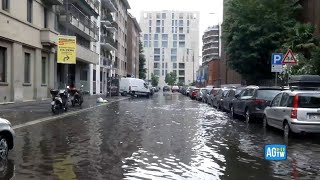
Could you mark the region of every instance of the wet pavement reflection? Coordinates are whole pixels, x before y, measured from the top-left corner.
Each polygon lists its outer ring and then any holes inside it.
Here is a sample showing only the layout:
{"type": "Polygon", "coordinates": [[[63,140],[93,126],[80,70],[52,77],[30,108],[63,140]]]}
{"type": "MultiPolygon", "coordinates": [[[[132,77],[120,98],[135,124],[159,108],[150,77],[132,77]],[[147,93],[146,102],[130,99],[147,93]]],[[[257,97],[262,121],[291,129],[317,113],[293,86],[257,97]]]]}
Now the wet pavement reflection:
{"type": "MultiPolygon", "coordinates": [[[[7,177],[15,179],[141,179],[269,179],[315,179],[320,177],[320,149],[319,136],[306,136],[290,139],[287,143],[283,138],[281,132],[274,130],[265,130],[260,123],[248,124],[242,121],[231,118],[224,112],[219,112],[205,104],[190,100],[190,98],[177,94],[170,96],[164,96],[161,92],[152,98],[130,99],[99,107],[87,112],[57,120],[38,124],[16,130],[16,139],[14,151],[10,152],[6,170],[7,177]],[[264,144],[288,143],[288,155],[286,161],[272,162],[263,159],[264,144]]],[[[0,164],[0,178],[3,169],[0,164]]]]}

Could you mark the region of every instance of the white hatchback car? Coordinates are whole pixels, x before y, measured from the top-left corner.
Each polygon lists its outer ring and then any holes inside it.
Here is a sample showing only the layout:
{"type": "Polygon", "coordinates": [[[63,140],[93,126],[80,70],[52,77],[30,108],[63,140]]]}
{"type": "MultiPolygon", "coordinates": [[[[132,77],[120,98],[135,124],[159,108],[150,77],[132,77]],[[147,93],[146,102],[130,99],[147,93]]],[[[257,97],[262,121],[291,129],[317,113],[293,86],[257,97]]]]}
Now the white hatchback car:
{"type": "Polygon", "coordinates": [[[298,90],[287,90],[278,94],[272,101],[269,106],[265,108],[264,113],[264,127],[272,126],[279,129],[284,130],[284,136],[288,136],[292,133],[320,133],[320,91],[298,90]]]}
{"type": "Polygon", "coordinates": [[[10,150],[13,148],[14,144],[15,133],[13,129],[12,128],[11,124],[8,120],[1,118],[0,119],[0,160],[3,159],[7,158],[9,150],[10,150]]]}

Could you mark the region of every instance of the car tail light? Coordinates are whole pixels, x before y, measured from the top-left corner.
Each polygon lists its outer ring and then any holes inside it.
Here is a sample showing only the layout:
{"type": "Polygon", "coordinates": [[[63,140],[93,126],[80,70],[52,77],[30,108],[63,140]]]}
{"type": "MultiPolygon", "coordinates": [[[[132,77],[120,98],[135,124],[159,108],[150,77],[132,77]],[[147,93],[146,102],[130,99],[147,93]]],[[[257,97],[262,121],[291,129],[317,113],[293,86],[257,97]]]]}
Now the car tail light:
{"type": "Polygon", "coordinates": [[[296,119],[297,117],[297,112],[298,104],[298,100],[299,96],[297,95],[295,95],[293,101],[293,108],[291,112],[291,117],[292,119],[296,119]]]}
{"type": "Polygon", "coordinates": [[[256,104],[262,104],[266,102],[265,100],[261,99],[257,99],[253,102],[256,104]]]}

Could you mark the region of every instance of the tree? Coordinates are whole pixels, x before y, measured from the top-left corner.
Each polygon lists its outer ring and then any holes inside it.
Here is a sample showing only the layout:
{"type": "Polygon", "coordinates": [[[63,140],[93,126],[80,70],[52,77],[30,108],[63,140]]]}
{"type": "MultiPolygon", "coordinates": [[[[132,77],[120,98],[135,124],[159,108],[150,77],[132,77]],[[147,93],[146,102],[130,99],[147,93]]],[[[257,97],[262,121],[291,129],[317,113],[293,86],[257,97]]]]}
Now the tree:
{"type": "Polygon", "coordinates": [[[242,75],[245,80],[250,84],[256,83],[260,80],[267,79],[272,79],[273,75],[270,70],[270,58],[272,53],[279,49],[289,36],[290,32],[295,26],[297,22],[296,18],[301,8],[297,0],[228,0],[225,5],[226,9],[225,19],[223,25],[223,39],[225,42],[225,47],[228,58],[230,67],[242,75]]]}
{"type": "Polygon", "coordinates": [[[143,48],[143,45],[141,41],[139,41],[139,78],[142,79],[146,79],[146,70],[148,69],[144,68],[146,61],[143,48]]]}
{"type": "Polygon", "coordinates": [[[165,78],[165,82],[169,85],[172,86],[176,83],[177,77],[176,73],[172,72],[168,73],[170,74],[166,74],[165,78]]]}
{"type": "Polygon", "coordinates": [[[151,83],[153,87],[157,87],[159,82],[159,77],[154,75],[152,72],[151,77],[151,83]]]}
{"type": "Polygon", "coordinates": [[[184,82],[180,81],[179,81],[177,85],[180,86],[184,86],[184,82]]]}

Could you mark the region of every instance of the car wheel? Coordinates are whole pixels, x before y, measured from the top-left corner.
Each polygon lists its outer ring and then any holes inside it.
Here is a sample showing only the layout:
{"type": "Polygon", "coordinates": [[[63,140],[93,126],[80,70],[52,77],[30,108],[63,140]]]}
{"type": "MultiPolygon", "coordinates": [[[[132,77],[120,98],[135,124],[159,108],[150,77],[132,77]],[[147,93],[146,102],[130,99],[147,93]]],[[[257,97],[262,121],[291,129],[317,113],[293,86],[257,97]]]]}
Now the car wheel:
{"type": "Polygon", "coordinates": [[[0,137],[0,159],[2,160],[7,158],[9,149],[8,146],[7,140],[3,137],[0,137]]]}
{"type": "Polygon", "coordinates": [[[283,127],[284,133],[284,137],[286,138],[290,137],[292,133],[289,125],[287,121],[286,120],[283,127]]]}
{"type": "Polygon", "coordinates": [[[248,109],[245,111],[245,119],[246,123],[250,123],[251,119],[250,117],[250,113],[248,109]]]}
{"type": "Polygon", "coordinates": [[[266,115],[264,115],[263,120],[263,127],[265,128],[269,128],[268,120],[267,119],[266,115]]]}

